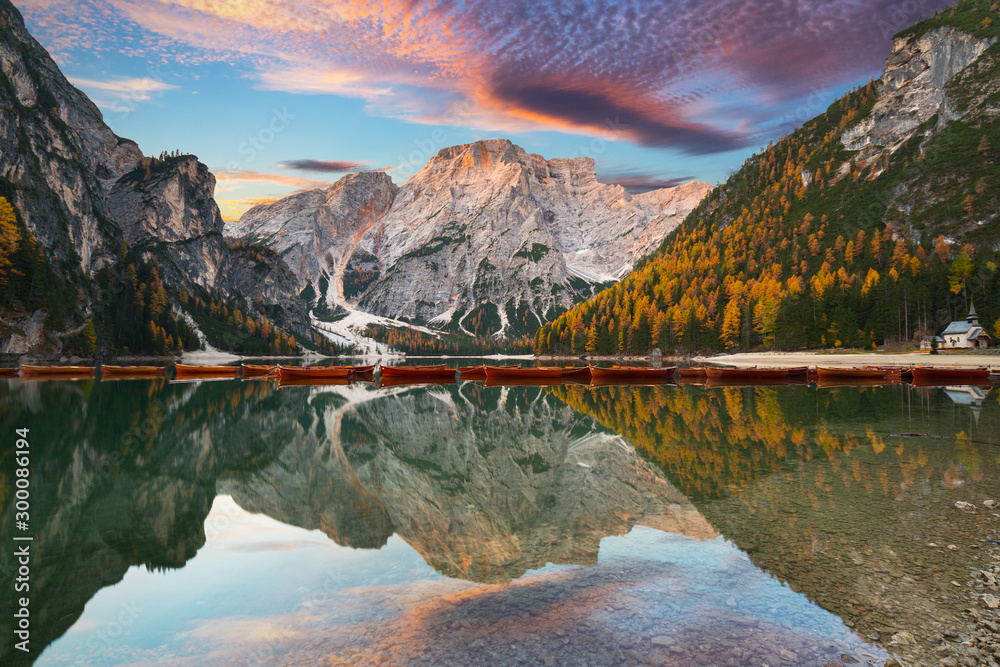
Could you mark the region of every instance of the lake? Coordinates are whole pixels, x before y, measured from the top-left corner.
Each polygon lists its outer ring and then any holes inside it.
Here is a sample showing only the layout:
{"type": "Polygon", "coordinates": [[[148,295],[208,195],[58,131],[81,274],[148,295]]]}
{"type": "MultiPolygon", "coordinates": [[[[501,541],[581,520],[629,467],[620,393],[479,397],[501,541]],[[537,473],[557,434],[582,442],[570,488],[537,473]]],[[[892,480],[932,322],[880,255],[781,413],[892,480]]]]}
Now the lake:
{"type": "Polygon", "coordinates": [[[485,386],[481,383],[376,388],[369,384],[278,387],[267,381],[1,381],[3,440],[3,615],[13,618],[16,535],[30,534],[30,654],[21,653],[5,631],[0,662],[46,665],[412,664],[501,665],[883,665],[893,651],[912,661],[931,661],[974,631],[978,570],[992,565],[1000,522],[984,501],[1000,498],[1000,391],[974,387],[656,386],[485,386]],[[30,527],[22,533],[14,520],[14,429],[30,429],[30,527]]]}

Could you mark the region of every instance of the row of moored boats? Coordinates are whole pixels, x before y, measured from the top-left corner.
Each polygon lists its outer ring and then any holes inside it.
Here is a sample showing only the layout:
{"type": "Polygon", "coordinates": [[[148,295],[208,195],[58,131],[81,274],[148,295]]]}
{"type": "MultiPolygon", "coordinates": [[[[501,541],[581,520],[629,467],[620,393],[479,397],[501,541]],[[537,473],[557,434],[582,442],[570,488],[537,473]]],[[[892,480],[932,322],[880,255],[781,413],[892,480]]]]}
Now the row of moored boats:
{"type": "MultiPolygon", "coordinates": [[[[1000,380],[1000,374],[985,368],[927,366],[885,367],[874,366],[844,367],[805,366],[786,368],[752,366],[748,367],[710,366],[684,368],[670,367],[599,366],[541,367],[478,365],[457,369],[457,377],[470,380],[484,380],[489,384],[558,384],[563,382],[660,384],[668,382],[699,383],[778,384],[788,382],[831,384],[875,384],[906,381],[939,384],[977,384],[1000,380]]],[[[373,381],[378,372],[384,385],[418,382],[455,382],[456,370],[443,364],[431,365],[288,366],[282,365],[201,365],[177,364],[173,366],[175,381],[189,381],[209,379],[277,379],[285,383],[373,381]]],[[[18,368],[0,368],[0,377],[19,376],[24,379],[82,379],[97,376],[98,368],[85,366],[47,366],[23,365],[18,368]]],[[[134,379],[166,377],[170,370],[165,366],[133,366],[101,365],[101,379],[134,379]]]]}

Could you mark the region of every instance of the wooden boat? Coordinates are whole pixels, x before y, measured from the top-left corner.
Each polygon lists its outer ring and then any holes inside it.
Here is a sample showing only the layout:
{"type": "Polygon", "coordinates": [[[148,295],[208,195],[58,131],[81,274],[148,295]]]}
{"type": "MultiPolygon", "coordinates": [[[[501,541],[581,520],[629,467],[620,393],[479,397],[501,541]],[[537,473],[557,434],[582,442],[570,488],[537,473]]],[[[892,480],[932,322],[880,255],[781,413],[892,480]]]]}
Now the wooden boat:
{"type": "MultiPolygon", "coordinates": [[[[549,378],[541,377],[537,378],[533,377],[504,377],[500,378],[494,377],[486,377],[484,384],[485,387],[518,386],[559,386],[563,384],[563,379],[560,377],[553,377],[549,378]]],[[[586,384],[586,379],[583,380],[586,384]]]]}
{"type": "Polygon", "coordinates": [[[563,370],[561,367],[533,367],[511,366],[485,366],[485,370],[487,378],[496,379],[521,378],[561,378],[563,370]]]}
{"type": "Polygon", "coordinates": [[[348,378],[303,377],[280,377],[275,385],[279,388],[303,386],[346,386],[352,383],[348,378]]]}
{"type": "Polygon", "coordinates": [[[242,364],[242,374],[244,378],[262,377],[266,377],[274,373],[277,368],[274,366],[262,365],[242,364]]]}
{"type": "Polygon", "coordinates": [[[131,366],[101,365],[101,372],[102,379],[108,377],[121,377],[125,376],[132,377],[158,377],[166,375],[166,368],[159,366],[131,366]]]}
{"type": "Polygon", "coordinates": [[[159,385],[163,383],[166,379],[166,375],[151,375],[137,374],[135,375],[129,374],[105,375],[101,374],[101,382],[138,381],[144,381],[159,385]]]}
{"type": "Polygon", "coordinates": [[[990,375],[990,369],[986,367],[969,368],[959,367],[944,367],[914,366],[912,370],[914,381],[946,381],[945,384],[988,382],[990,375]]]}
{"type": "Polygon", "coordinates": [[[562,373],[562,378],[588,378],[592,377],[591,368],[589,365],[584,367],[564,367],[562,373]]]}
{"type": "Polygon", "coordinates": [[[459,369],[460,377],[469,378],[485,378],[486,374],[485,365],[461,367],[459,369]]]}
{"type": "Polygon", "coordinates": [[[439,375],[444,378],[447,373],[455,373],[455,368],[449,368],[444,364],[434,364],[430,366],[386,366],[378,365],[379,372],[383,375],[394,375],[403,376],[412,375],[416,373],[421,374],[429,373],[433,375],[439,375]]]}
{"type": "Polygon", "coordinates": [[[380,366],[381,375],[383,379],[388,378],[416,378],[421,380],[454,378],[456,373],[455,369],[448,369],[444,363],[439,365],[417,366],[380,366]]]}
{"type": "Polygon", "coordinates": [[[75,376],[86,377],[95,375],[96,369],[92,367],[82,366],[45,366],[25,365],[21,364],[20,369],[22,376],[75,376]]]}
{"type": "Polygon", "coordinates": [[[908,367],[886,367],[886,378],[896,380],[911,380],[913,377],[912,368],[908,367]]]}
{"type": "Polygon", "coordinates": [[[737,380],[741,381],[772,380],[788,380],[788,370],[784,368],[758,367],[754,366],[752,367],[706,367],[706,373],[708,378],[716,380],[737,380]]]}
{"type": "MultiPolygon", "coordinates": [[[[792,383],[788,377],[781,377],[777,377],[715,378],[710,377],[705,380],[704,386],[711,388],[751,388],[773,386],[788,386],[792,383]]],[[[806,384],[805,382],[799,381],[794,384],[806,384]]]]}
{"type": "Polygon", "coordinates": [[[662,368],[644,367],[635,367],[615,366],[608,368],[595,366],[591,368],[591,378],[598,379],[633,380],[659,379],[666,380],[673,374],[676,369],[675,367],[662,368]]]}
{"type": "Polygon", "coordinates": [[[808,377],[811,369],[807,366],[800,366],[796,367],[790,367],[786,369],[790,378],[804,378],[808,377]]]}
{"type": "Polygon", "coordinates": [[[871,367],[817,367],[817,372],[819,379],[824,380],[860,379],[875,380],[882,380],[886,378],[887,373],[886,369],[871,367]]]}
{"type": "Polygon", "coordinates": [[[591,378],[590,386],[595,387],[618,386],[665,386],[663,385],[676,386],[664,375],[653,377],[603,377],[595,376],[591,378]]]}
{"type": "Polygon", "coordinates": [[[367,375],[374,374],[376,368],[376,364],[369,364],[371,365],[354,366],[350,367],[352,375],[367,375]]]}
{"type": "Polygon", "coordinates": [[[19,369],[17,368],[0,368],[0,377],[14,377],[18,375],[19,369]]]}
{"type": "Polygon", "coordinates": [[[696,378],[701,378],[708,377],[704,367],[691,367],[689,368],[678,368],[675,372],[675,376],[679,378],[691,379],[696,378]]]}
{"type": "Polygon", "coordinates": [[[817,388],[860,387],[875,387],[890,384],[898,384],[898,381],[893,381],[883,377],[856,377],[844,376],[842,377],[821,377],[817,379],[816,384],[817,388]]]}
{"type": "Polygon", "coordinates": [[[447,384],[456,384],[457,382],[452,368],[452,375],[448,376],[432,376],[415,374],[411,376],[403,375],[388,375],[382,374],[379,380],[379,387],[408,386],[447,384]]]}
{"type": "Polygon", "coordinates": [[[300,367],[277,365],[277,374],[282,379],[300,379],[304,378],[311,379],[338,379],[336,378],[349,379],[352,373],[351,367],[339,366],[322,366],[300,367]]]}
{"type": "Polygon", "coordinates": [[[177,378],[235,378],[241,369],[237,366],[217,365],[199,365],[177,364],[175,366],[177,378]]]}

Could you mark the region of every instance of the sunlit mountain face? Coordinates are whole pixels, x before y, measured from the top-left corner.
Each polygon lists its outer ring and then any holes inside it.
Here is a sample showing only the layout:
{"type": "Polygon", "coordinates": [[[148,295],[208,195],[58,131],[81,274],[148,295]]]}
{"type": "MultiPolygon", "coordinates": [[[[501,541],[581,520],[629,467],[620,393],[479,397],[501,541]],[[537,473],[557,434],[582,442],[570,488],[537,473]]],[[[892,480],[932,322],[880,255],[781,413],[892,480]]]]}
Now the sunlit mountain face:
{"type": "Polygon", "coordinates": [[[694,179],[718,183],[757,148],[819,113],[847,89],[879,73],[894,33],[945,6],[943,1],[804,2],[668,1],[551,3],[344,2],[244,0],[229,2],[81,2],[16,2],[29,27],[76,85],[92,96],[117,134],[136,139],[148,154],[179,149],[197,153],[221,179],[218,198],[226,219],[235,219],[250,205],[328,183],[353,170],[384,169],[400,184],[441,148],[493,136],[512,137],[529,151],[548,155],[596,157],[601,178],[640,191],[694,179]]]}
{"type": "MultiPolygon", "coordinates": [[[[276,386],[261,381],[166,384],[162,381],[97,381],[0,384],[0,410],[30,431],[34,443],[33,610],[39,630],[30,655],[4,654],[45,664],[168,661],[181,664],[280,660],[311,663],[326,655],[361,663],[381,658],[411,662],[554,660],[564,665],[659,657],[673,665],[699,654],[720,665],[732,658],[813,662],[850,659],[882,665],[893,634],[922,627],[928,614],[965,633],[967,599],[949,582],[965,580],[981,534],[997,529],[981,501],[1000,495],[995,457],[1000,406],[990,389],[880,387],[488,387],[472,382],[434,386],[276,386]],[[959,499],[980,508],[969,513],[956,508],[959,499]]],[[[3,514],[3,533],[12,533],[11,514],[3,514]]],[[[917,659],[927,647],[901,648],[917,659]]]]}

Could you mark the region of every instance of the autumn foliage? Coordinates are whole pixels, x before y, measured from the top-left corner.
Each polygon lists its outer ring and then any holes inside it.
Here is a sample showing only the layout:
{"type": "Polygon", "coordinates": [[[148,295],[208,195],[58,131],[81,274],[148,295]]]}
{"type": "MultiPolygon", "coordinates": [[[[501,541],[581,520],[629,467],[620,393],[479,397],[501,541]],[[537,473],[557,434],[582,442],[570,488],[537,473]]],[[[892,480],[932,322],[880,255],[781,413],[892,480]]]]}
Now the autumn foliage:
{"type": "MultiPolygon", "coordinates": [[[[919,210],[908,218],[898,211],[889,193],[897,182],[920,172],[922,155],[918,137],[899,151],[889,166],[882,160],[861,161],[839,141],[844,130],[869,113],[878,91],[873,82],[851,92],[804,126],[750,159],[723,185],[715,189],[662,244],[625,279],[539,329],[534,340],[535,353],[594,354],[645,353],[656,347],[666,351],[778,349],[845,346],[868,347],[912,339],[918,330],[932,330],[957,317],[963,318],[972,299],[987,323],[1000,316],[1000,255],[991,243],[964,243],[934,231],[955,218],[971,215],[955,207],[921,218],[919,210]]],[[[939,139],[971,142],[961,161],[972,161],[977,146],[1000,145],[996,127],[991,126],[939,139]]],[[[949,150],[964,151],[963,145],[949,145],[949,150]]]]}

